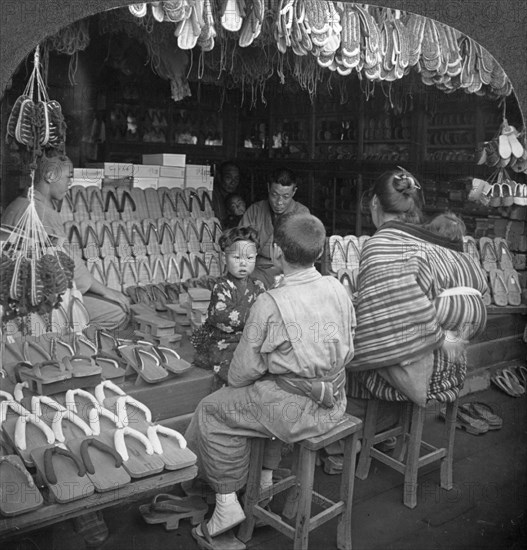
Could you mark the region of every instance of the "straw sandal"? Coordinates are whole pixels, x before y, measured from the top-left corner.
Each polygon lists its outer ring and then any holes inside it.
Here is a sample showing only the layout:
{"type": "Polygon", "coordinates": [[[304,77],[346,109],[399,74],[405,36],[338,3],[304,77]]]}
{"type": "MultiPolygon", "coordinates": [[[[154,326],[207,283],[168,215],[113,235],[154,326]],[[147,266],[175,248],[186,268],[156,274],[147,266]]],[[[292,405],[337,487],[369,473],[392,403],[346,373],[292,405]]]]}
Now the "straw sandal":
{"type": "Polygon", "coordinates": [[[513,372],[508,369],[504,369],[491,377],[491,381],[500,389],[508,395],[512,397],[520,397],[525,394],[525,389],[520,383],[513,372]]]}
{"type": "Polygon", "coordinates": [[[476,419],[485,421],[488,425],[490,430],[498,430],[502,428],[503,424],[503,419],[495,413],[494,409],[488,404],[481,402],[470,402],[459,406],[459,409],[466,414],[476,419]]]}
{"type": "Polygon", "coordinates": [[[522,299],[522,290],[520,285],[519,276],[517,272],[513,269],[504,269],[504,278],[506,286],[508,299],[508,304],[512,306],[517,306],[521,305],[522,299]]]}
{"type": "Polygon", "coordinates": [[[501,270],[509,269],[513,269],[513,262],[511,254],[507,242],[504,238],[496,237],[494,240],[494,244],[496,251],[496,256],[501,270]]]}
{"type": "Polygon", "coordinates": [[[507,286],[504,277],[504,272],[498,269],[492,269],[490,272],[490,284],[492,292],[493,299],[495,304],[499,306],[508,306],[509,300],[507,290],[507,286]]]}
{"type": "MultiPolygon", "coordinates": [[[[473,418],[473,417],[458,408],[456,419],[456,428],[464,430],[468,433],[474,435],[481,435],[485,433],[489,430],[489,425],[485,420],[473,418]]],[[[442,407],[439,414],[441,418],[446,419],[446,407],[442,407]]]]}
{"type": "Polygon", "coordinates": [[[488,272],[492,270],[497,268],[498,261],[493,241],[487,237],[481,237],[479,241],[480,254],[482,267],[488,272]]]}

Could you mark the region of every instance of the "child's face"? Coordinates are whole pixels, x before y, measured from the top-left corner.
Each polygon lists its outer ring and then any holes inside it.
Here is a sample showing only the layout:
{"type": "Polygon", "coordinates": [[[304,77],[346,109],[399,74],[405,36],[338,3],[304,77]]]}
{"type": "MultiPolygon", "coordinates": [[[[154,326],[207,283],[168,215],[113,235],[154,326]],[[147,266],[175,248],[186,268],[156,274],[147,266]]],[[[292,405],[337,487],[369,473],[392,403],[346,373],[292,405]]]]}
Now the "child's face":
{"type": "Polygon", "coordinates": [[[231,213],[236,216],[241,216],[245,213],[246,209],[246,205],[244,200],[240,197],[233,197],[229,203],[228,208],[231,213]]]}
{"type": "Polygon", "coordinates": [[[255,268],[255,265],[257,253],[256,245],[250,241],[239,241],[235,243],[225,251],[227,271],[234,277],[238,279],[242,279],[252,274],[255,268]]]}

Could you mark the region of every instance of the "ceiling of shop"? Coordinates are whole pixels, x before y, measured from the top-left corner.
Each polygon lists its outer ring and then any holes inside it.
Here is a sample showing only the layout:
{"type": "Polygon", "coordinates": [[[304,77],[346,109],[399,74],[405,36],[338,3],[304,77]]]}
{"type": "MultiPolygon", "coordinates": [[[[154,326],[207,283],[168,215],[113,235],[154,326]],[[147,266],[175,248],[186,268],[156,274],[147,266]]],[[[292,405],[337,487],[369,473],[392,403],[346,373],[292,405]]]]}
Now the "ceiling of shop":
{"type": "MultiPolygon", "coordinates": [[[[450,25],[478,41],[500,62],[511,80],[525,119],[527,111],[527,39],[527,3],[522,0],[381,0],[375,4],[410,12],[414,12],[432,18],[450,25]]],[[[77,20],[109,9],[134,3],[129,0],[69,0],[63,3],[56,0],[9,0],[2,3],[2,11],[0,23],[0,95],[3,94],[16,68],[37,44],[62,28],[77,20]]]]}

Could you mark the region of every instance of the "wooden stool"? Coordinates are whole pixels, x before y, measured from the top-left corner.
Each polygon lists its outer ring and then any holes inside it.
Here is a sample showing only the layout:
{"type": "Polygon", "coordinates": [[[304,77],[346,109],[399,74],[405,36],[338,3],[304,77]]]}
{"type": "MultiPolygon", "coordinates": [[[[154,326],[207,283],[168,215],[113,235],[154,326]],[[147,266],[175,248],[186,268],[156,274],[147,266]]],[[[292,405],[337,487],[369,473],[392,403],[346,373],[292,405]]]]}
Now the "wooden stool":
{"type": "Polygon", "coordinates": [[[292,475],[274,484],[264,491],[260,491],[260,480],[263,462],[264,447],[266,440],[262,438],[256,438],[252,440],[250,463],[244,506],[246,519],[240,527],[237,536],[241,541],[246,542],[251,539],[256,519],[294,540],[294,550],[308,550],[309,532],[335,517],[339,516],[337,531],[337,546],[339,550],[351,550],[351,523],[355,462],[358,443],[358,436],[362,426],[362,421],[346,413],[339,423],[326,434],[301,441],[297,443],[299,453],[293,464],[292,475]],[[340,490],[340,500],[335,502],[313,491],[313,484],[317,451],[338,440],[344,440],[344,466],[342,474],[340,490]],[[260,503],[279,493],[289,489],[282,516],[292,521],[287,523],[278,515],[264,508],[260,503]],[[325,509],[311,518],[311,507],[312,501],[325,509]]]}
{"type": "Polygon", "coordinates": [[[410,402],[403,403],[398,426],[375,435],[379,400],[369,400],[367,405],[361,451],[356,472],[356,476],[361,479],[367,479],[372,458],[376,459],[390,467],[404,474],[404,482],[403,503],[410,508],[414,508],[417,503],[417,478],[419,469],[433,462],[440,460],[440,484],[443,489],[450,490],[453,485],[452,474],[453,452],[458,400],[447,404],[446,411],[446,420],[442,447],[437,448],[422,440],[422,434],[424,422],[427,412],[426,408],[410,402]],[[397,437],[397,443],[392,457],[381,451],[374,446],[393,436],[397,437]],[[426,450],[426,454],[420,456],[421,447],[426,450]]]}

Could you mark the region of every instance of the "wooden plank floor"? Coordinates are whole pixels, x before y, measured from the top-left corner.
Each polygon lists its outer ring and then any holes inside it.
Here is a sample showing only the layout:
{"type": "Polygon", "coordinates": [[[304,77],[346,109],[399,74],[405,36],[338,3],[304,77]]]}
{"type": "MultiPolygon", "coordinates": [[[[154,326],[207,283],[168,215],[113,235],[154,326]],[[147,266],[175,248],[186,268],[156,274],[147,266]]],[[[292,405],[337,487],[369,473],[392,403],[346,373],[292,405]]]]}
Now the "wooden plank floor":
{"type": "MultiPolygon", "coordinates": [[[[419,478],[418,505],[413,511],[402,506],[402,476],[374,461],[368,479],[356,481],[352,523],[354,550],[421,550],[425,549],[472,550],[518,550],[525,547],[527,540],[527,397],[512,398],[492,388],[466,397],[462,401],[483,401],[492,405],[504,420],[504,428],[476,437],[458,429],[456,435],[453,490],[448,492],[439,488],[439,469],[432,464],[419,478]]],[[[189,523],[183,520],[178,531],[166,532],[162,526],[145,524],[138,511],[139,501],[107,510],[104,514],[112,535],[100,548],[104,550],[145,550],[166,548],[181,550],[198,548],[191,537],[189,523]]],[[[2,550],[67,550],[84,548],[83,541],[73,530],[70,521],[2,544],[2,550]]],[[[258,530],[247,548],[257,550],[284,550],[292,547],[291,542],[268,527],[258,530]]],[[[336,520],[311,533],[310,550],[328,550],[336,548],[336,520]]],[[[317,468],[316,489],[328,496],[335,495],[341,477],[327,475],[317,468]]],[[[443,424],[431,410],[425,425],[426,440],[439,442],[443,424]]]]}

